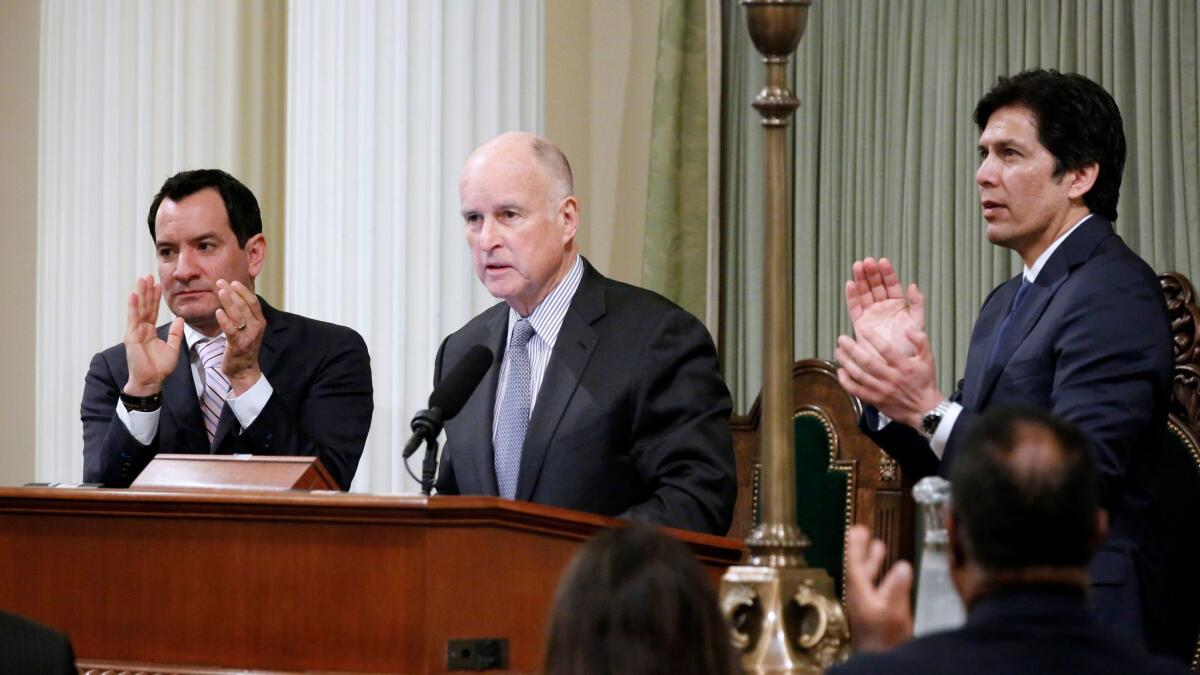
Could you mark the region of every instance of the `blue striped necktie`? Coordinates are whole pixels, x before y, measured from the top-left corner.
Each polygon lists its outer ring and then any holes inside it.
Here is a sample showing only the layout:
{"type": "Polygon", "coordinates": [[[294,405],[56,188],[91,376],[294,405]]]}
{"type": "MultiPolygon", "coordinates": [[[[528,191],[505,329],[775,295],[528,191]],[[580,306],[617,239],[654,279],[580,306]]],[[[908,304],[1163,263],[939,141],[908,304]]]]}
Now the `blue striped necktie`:
{"type": "Polygon", "coordinates": [[[1000,346],[1020,303],[1033,283],[1023,276],[1020,286],[1014,295],[1013,299],[1008,312],[1002,321],[991,350],[987,363],[987,369],[989,370],[993,367],[998,356],[1000,346]]]}
{"type": "Polygon", "coordinates": [[[217,426],[230,389],[230,383],[221,371],[221,366],[226,344],[225,336],[221,335],[198,345],[197,352],[203,371],[204,389],[200,398],[201,410],[210,446],[214,440],[217,426]]]}
{"type": "Polygon", "coordinates": [[[506,356],[509,362],[504,395],[500,407],[498,423],[494,440],[494,461],[500,497],[511,499],[515,497],[520,468],[522,448],[528,425],[531,406],[531,364],[526,346],[534,331],[527,318],[522,318],[515,324],[506,356]]]}

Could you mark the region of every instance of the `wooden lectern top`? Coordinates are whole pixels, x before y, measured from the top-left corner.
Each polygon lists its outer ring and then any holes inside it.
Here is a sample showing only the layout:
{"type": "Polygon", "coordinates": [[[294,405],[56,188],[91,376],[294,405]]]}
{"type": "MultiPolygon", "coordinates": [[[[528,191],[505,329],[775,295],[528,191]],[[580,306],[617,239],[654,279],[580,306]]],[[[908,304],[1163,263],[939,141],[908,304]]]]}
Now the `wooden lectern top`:
{"type": "Polygon", "coordinates": [[[157,454],[132,484],[131,489],[185,488],[199,489],[270,490],[339,490],[338,486],[318,458],[309,456],[220,455],[181,454],[157,454]]]}

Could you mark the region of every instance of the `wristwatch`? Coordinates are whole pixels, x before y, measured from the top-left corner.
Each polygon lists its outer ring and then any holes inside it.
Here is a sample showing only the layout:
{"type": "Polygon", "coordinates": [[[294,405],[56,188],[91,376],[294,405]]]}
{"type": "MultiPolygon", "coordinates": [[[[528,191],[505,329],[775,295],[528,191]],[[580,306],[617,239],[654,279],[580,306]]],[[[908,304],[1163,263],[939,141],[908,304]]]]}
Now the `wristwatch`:
{"type": "Polygon", "coordinates": [[[921,423],[918,431],[928,440],[932,438],[944,416],[950,409],[951,403],[944,399],[922,417],[921,423]]]}
{"type": "Polygon", "coordinates": [[[161,392],[146,396],[135,396],[120,392],[120,399],[125,405],[126,409],[132,412],[152,412],[159,409],[161,401],[161,392]]]}

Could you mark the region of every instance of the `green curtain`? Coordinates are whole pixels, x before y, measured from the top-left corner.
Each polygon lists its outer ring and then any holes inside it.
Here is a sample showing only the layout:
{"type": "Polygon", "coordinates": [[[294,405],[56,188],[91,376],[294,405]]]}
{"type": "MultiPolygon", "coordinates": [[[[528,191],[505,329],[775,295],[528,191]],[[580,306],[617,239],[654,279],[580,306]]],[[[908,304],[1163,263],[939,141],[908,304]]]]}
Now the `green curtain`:
{"type": "MultiPolygon", "coordinates": [[[[849,330],[842,289],[852,261],[870,255],[891,257],[904,281],[916,281],[930,300],[929,324],[941,385],[948,391],[964,367],[970,332],[982,301],[991,288],[1021,269],[1018,256],[986,242],[974,178],[978,131],[971,118],[975,102],[1000,76],[1035,66],[1081,72],[1111,90],[1122,110],[1129,149],[1116,229],[1157,270],[1178,270],[1195,279],[1200,270],[1200,68],[1197,64],[1200,16],[1195,0],[815,0],[795,61],[795,84],[801,106],[796,115],[794,140],[796,356],[832,358],[836,336],[849,330]]],[[[761,131],[750,101],[761,86],[762,68],[746,33],[744,16],[736,0],[725,0],[722,117],[721,349],[725,373],[739,410],[746,410],[760,389],[761,313],[761,131]]]]}
{"type": "Polygon", "coordinates": [[[649,181],[646,211],[642,278],[644,285],[672,299],[694,315],[703,319],[706,305],[708,192],[708,146],[706,0],[662,0],[653,104],[649,181]]]}

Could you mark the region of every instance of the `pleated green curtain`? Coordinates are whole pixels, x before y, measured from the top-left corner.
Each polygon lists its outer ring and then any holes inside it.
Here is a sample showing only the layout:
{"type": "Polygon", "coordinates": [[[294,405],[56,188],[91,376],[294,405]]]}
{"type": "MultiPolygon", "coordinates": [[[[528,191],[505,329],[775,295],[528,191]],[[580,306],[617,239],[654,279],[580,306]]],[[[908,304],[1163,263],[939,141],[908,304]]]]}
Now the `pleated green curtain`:
{"type": "MultiPolygon", "coordinates": [[[[964,367],[970,332],[982,301],[991,288],[1021,269],[1016,255],[987,243],[974,180],[978,131],[971,118],[975,102],[1000,76],[1036,66],[1083,73],[1111,91],[1122,109],[1129,147],[1116,229],[1157,270],[1179,270],[1200,282],[1200,68],[1197,64],[1200,14],[1193,0],[815,0],[795,61],[795,90],[802,103],[795,119],[794,161],[795,211],[796,356],[832,358],[836,336],[849,330],[841,291],[852,261],[868,255],[891,257],[904,281],[916,281],[930,299],[929,326],[942,386],[949,389],[964,367]]],[[[721,346],[723,367],[739,410],[746,410],[760,389],[761,311],[761,129],[750,102],[762,84],[762,68],[746,32],[743,12],[736,0],[723,1],[721,177],[721,346]]],[[[648,243],[660,224],[647,220],[648,243]]]]}
{"type": "Polygon", "coordinates": [[[649,181],[645,223],[642,280],[644,285],[669,297],[702,320],[706,313],[706,283],[708,260],[709,165],[706,0],[662,0],[653,104],[649,181]]]}

